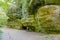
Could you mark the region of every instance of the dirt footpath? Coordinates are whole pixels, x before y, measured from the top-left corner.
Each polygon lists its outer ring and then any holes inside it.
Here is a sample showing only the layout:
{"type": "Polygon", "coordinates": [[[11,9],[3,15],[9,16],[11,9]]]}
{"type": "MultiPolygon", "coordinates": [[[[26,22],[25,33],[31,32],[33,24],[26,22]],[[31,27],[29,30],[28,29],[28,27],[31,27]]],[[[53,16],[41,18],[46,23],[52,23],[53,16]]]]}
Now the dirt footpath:
{"type": "Polygon", "coordinates": [[[28,32],[23,30],[19,30],[6,28],[2,28],[1,30],[3,31],[2,40],[60,40],[60,35],[54,34],[56,35],[45,35],[33,32],[28,32]]]}

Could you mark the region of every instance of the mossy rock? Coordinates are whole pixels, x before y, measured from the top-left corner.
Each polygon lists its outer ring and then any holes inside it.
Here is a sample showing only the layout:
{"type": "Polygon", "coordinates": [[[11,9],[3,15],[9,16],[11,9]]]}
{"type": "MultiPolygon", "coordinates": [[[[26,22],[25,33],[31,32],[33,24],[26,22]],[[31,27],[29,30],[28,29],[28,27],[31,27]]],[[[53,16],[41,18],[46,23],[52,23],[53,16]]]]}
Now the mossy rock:
{"type": "MultiPolygon", "coordinates": [[[[60,29],[59,31],[60,27],[60,21],[59,23],[60,17],[60,10],[59,12],[60,6],[54,5],[49,5],[39,8],[38,13],[37,11],[37,16],[39,17],[35,18],[40,20],[36,20],[40,22],[40,25],[42,29],[44,29],[45,32],[50,33],[60,33],[60,29]],[[57,30],[58,30],[58,31],[57,32],[57,30]]],[[[39,29],[39,28],[38,27],[38,29],[39,29]]]]}

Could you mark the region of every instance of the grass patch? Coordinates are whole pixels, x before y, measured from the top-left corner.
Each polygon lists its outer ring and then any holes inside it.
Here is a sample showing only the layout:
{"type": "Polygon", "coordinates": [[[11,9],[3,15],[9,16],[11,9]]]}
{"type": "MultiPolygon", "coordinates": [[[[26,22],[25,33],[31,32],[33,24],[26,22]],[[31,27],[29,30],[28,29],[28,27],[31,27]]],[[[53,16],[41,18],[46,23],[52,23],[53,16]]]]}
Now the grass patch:
{"type": "Polygon", "coordinates": [[[3,32],[0,30],[0,37],[1,37],[3,32]]]}
{"type": "Polygon", "coordinates": [[[7,22],[7,19],[0,19],[0,27],[6,26],[7,22]]]}

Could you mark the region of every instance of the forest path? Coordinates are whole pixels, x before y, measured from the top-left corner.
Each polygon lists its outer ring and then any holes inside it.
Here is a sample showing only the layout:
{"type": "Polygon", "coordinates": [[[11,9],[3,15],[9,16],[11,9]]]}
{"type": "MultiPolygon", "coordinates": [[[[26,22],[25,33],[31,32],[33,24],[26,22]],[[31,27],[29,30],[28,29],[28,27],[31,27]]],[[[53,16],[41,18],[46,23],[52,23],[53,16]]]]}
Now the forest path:
{"type": "Polygon", "coordinates": [[[19,30],[6,28],[1,28],[2,32],[3,30],[2,40],[60,40],[60,35],[45,35],[33,32],[28,32],[24,30],[19,30]],[[58,37],[57,38],[57,36],[58,36],[58,37]]]}

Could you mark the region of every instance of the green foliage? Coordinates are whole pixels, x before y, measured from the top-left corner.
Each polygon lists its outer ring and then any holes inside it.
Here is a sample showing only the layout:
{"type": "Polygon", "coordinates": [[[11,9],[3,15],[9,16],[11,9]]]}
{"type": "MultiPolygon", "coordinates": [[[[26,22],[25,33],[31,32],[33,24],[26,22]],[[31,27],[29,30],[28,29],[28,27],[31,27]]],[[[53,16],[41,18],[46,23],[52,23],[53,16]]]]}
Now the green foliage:
{"type": "Polygon", "coordinates": [[[8,24],[7,22],[8,27],[13,28],[20,29],[21,25],[21,23],[19,19],[14,19],[16,20],[10,19],[8,19],[8,24]]]}
{"type": "Polygon", "coordinates": [[[0,39],[1,37],[3,32],[0,30],[0,39]]]}
{"type": "Polygon", "coordinates": [[[0,19],[0,26],[2,27],[7,25],[7,19],[0,19]]]}
{"type": "Polygon", "coordinates": [[[22,9],[21,0],[20,0],[13,1],[16,3],[11,7],[10,7],[7,13],[8,18],[9,16],[8,23],[7,25],[12,28],[20,29],[21,25],[20,26],[21,22],[20,21],[22,17],[22,9]],[[19,4],[19,5],[18,6],[18,4],[19,4]],[[15,6],[14,7],[14,5],[15,5],[15,6]]]}
{"type": "Polygon", "coordinates": [[[7,4],[10,2],[8,0],[2,1],[3,0],[0,1],[0,5],[4,10],[4,12],[7,12],[8,8],[12,5],[7,4]]]}
{"type": "Polygon", "coordinates": [[[18,11],[22,9],[20,8],[18,8],[14,7],[15,8],[11,7],[13,8],[10,8],[7,14],[7,16],[13,19],[16,19],[21,18],[22,13],[21,15],[21,11],[18,11]]]}
{"type": "Polygon", "coordinates": [[[54,40],[53,36],[49,36],[44,40],[54,40]]]}

